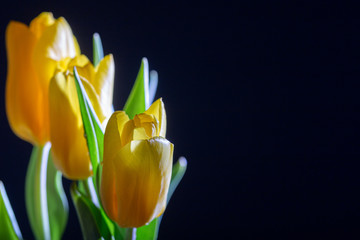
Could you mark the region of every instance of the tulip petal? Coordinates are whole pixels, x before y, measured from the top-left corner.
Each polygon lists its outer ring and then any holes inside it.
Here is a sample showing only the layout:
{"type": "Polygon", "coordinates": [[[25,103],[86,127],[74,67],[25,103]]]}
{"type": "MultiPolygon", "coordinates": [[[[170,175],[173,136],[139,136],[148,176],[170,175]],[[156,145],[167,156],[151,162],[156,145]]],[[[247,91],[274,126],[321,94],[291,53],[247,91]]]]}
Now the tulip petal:
{"type": "MultiPolygon", "coordinates": [[[[101,190],[100,195],[101,193],[101,199],[102,205],[107,215],[110,219],[114,220],[119,218],[118,213],[118,198],[116,186],[118,184],[117,182],[116,175],[114,170],[114,166],[112,161],[107,161],[103,164],[102,168],[101,187],[100,185],[101,190]]],[[[108,159],[106,158],[105,157],[105,150],[104,152],[104,159],[108,159]]],[[[110,119],[109,122],[110,124],[110,119]]]]}
{"type": "Polygon", "coordinates": [[[35,145],[43,145],[48,139],[48,113],[47,95],[47,91],[44,92],[35,72],[32,62],[32,56],[36,42],[36,38],[26,25],[13,21],[9,23],[6,32],[6,42],[8,62],[8,72],[6,86],[6,112],[11,127],[15,134],[24,140],[28,141],[35,145]]]}
{"type": "MultiPolygon", "coordinates": [[[[135,125],[138,129],[139,127],[143,128],[148,136],[147,138],[151,138],[159,135],[159,122],[155,117],[154,115],[151,115],[143,113],[141,114],[135,115],[134,119],[133,120],[135,124],[135,125]]],[[[137,140],[139,139],[137,138],[133,138],[137,140]]]]}
{"type": "MultiPolygon", "coordinates": [[[[81,77],[81,80],[85,90],[91,103],[100,122],[103,122],[106,118],[100,104],[100,99],[98,95],[97,96],[96,91],[95,89],[87,79],[81,77]]],[[[82,117],[79,114],[80,118],[82,117]]]]}
{"type": "Polygon", "coordinates": [[[104,155],[103,159],[112,159],[113,157],[117,152],[120,146],[122,146],[121,141],[120,133],[121,133],[123,129],[125,124],[129,121],[129,118],[124,111],[117,111],[113,113],[113,114],[110,118],[106,127],[106,129],[104,137],[104,155]]]}
{"type": "Polygon", "coordinates": [[[80,55],[81,53],[80,47],[77,40],[75,36],[73,36],[73,40],[75,49],[76,55],[80,55]]]}
{"type": "Polygon", "coordinates": [[[93,67],[91,63],[88,58],[84,55],[78,55],[70,61],[67,67],[67,71],[68,69],[71,73],[74,67],[76,67],[78,73],[82,78],[89,79],[94,79],[95,77],[95,72],[93,67]]]}
{"type": "MultiPolygon", "coordinates": [[[[180,157],[178,161],[173,165],[172,172],[171,180],[167,197],[167,201],[168,203],[170,199],[175,190],[183,177],[186,171],[187,165],[187,161],[185,157],[180,157]]],[[[158,216],[157,218],[152,221],[148,224],[137,229],[137,230],[136,234],[138,239],[157,239],[159,229],[161,221],[163,216],[158,216]]]]}
{"type": "Polygon", "coordinates": [[[104,57],[96,68],[96,73],[94,81],[92,83],[96,91],[100,98],[101,107],[106,117],[110,117],[113,111],[112,107],[113,93],[114,82],[115,68],[113,57],[111,54],[104,57]]]}
{"type": "Polygon", "coordinates": [[[30,25],[30,29],[37,38],[40,38],[46,28],[54,24],[55,22],[55,20],[52,13],[50,12],[43,12],[37,17],[31,21],[30,25]]]}
{"type": "Polygon", "coordinates": [[[84,135],[84,131],[80,115],[80,111],[74,79],[72,76],[65,77],[63,73],[59,73],[51,80],[49,90],[50,114],[50,139],[52,143],[52,153],[55,166],[69,179],[84,179],[92,175],[90,160],[84,135]]]}
{"type": "Polygon", "coordinates": [[[72,70],[75,66],[78,73],[83,83],[85,89],[88,95],[96,113],[101,123],[112,114],[112,101],[113,91],[114,69],[114,64],[113,60],[112,55],[108,55],[100,62],[99,66],[95,70],[91,63],[85,55],[80,55],[71,60],[67,68],[72,70]]]}
{"type": "Polygon", "coordinates": [[[44,31],[42,35],[39,39],[35,47],[33,60],[36,70],[39,75],[41,83],[42,83],[44,88],[47,88],[51,78],[54,74],[59,62],[65,59],[70,59],[75,57],[77,53],[77,47],[70,27],[64,18],[60,18],[55,21],[55,23],[46,29],[44,31]]]}
{"type": "Polygon", "coordinates": [[[135,140],[122,147],[114,158],[108,161],[104,159],[104,164],[101,187],[101,194],[104,207],[109,216],[122,227],[139,227],[144,225],[149,222],[157,216],[163,213],[166,205],[166,200],[171,176],[173,151],[173,144],[161,137],[156,137],[148,140],[135,140]],[[108,200],[111,195],[113,199],[108,200]],[[118,207],[113,208],[114,204],[118,207]],[[112,184],[106,185],[112,181],[112,184]]]}
{"type": "Polygon", "coordinates": [[[166,118],[166,113],[163,101],[162,102],[162,98],[161,98],[157,100],[149,107],[149,109],[145,111],[145,113],[154,115],[159,122],[159,131],[157,134],[157,135],[162,137],[165,138],[166,132],[166,127],[167,123],[166,118]]]}

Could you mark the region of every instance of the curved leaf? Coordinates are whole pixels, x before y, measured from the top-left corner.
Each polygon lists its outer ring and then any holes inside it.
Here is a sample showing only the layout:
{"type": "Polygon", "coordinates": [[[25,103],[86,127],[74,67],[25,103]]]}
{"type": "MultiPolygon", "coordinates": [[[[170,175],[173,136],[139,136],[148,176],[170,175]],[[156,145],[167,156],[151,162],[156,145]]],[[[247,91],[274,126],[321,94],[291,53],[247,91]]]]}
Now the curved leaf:
{"type": "Polygon", "coordinates": [[[60,172],[56,170],[49,154],[50,153],[51,143],[47,143],[42,147],[34,146],[30,159],[26,175],[25,192],[26,207],[30,225],[37,240],[38,239],[46,239],[59,240],[61,238],[66,226],[68,217],[68,204],[62,184],[62,176],[60,172]]]}
{"type": "Polygon", "coordinates": [[[50,227],[48,219],[48,208],[47,203],[46,184],[47,168],[48,156],[50,148],[50,143],[48,143],[41,147],[34,146],[30,159],[28,168],[27,170],[25,186],[25,192],[26,208],[30,225],[34,234],[36,239],[51,239],[50,227]]]}
{"type": "Polygon", "coordinates": [[[0,182],[0,239],[4,239],[13,240],[22,239],[22,236],[17,222],[9,201],[3,184],[1,180],[0,182]]]}
{"type": "Polygon", "coordinates": [[[187,167],[187,161],[185,157],[180,157],[176,163],[177,164],[174,164],[172,171],[171,181],[167,198],[167,202],[169,202],[172,196],[178,185],[182,179],[186,171],[187,167]]]}
{"type": "Polygon", "coordinates": [[[49,157],[47,171],[47,196],[48,210],[51,238],[53,240],[60,240],[62,235],[64,232],[67,223],[69,207],[65,192],[64,191],[62,183],[62,176],[61,172],[56,169],[54,165],[50,153],[49,157]]]}
{"type": "Polygon", "coordinates": [[[70,190],[73,202],[75,206],[82,231],[85,240],[92,240],[92,239],[96,240],[102,237],[105,239],[111,239],[112,234],[110,230],[112,223],[107,221],[107,220],[99,208],[95,206],[93,202],[88,198],[83,195],[79,190],[75,182],[71,183],[71,190],[70,190]]]}
{"type": "Polygon", "coordinates": [[[76,86],[82,119],[87,143],[91,162],[93,169],[93,177],[94,185],[97,195],[99,188],[98,190],[100,176],[101,172],[98,173],[98,168],[99,164],[102,160],[103,152],[103,144],[104,134],[99,120],[93,108],[84,88],[79,76],[75,67],[74,68],[74,73],[76,86]]]}

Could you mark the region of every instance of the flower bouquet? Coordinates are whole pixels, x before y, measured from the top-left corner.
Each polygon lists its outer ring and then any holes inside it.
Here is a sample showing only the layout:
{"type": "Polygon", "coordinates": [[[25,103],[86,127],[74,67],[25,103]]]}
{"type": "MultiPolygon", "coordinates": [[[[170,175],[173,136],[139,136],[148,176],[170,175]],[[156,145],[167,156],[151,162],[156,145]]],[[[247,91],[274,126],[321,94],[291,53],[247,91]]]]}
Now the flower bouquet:
{"type": "MultiPolygon", "coordinates": [[[[157,73],[149,70],[147,59],[143,57],[140,69],[130,94],[122,111],[115,111],[112,104],[115,67],[112,54],[104,56],[101,41],[98,33],[93,35],[93,62],[83,55],[70,27],[64,18],[55,19],[51,13],[44,12],[30,22],[29,27],[19,22],[11,21],[6,29],[6,44],[8,60],[8,72],[6,86],[6,112],[11,129],[17,136],[33,145],[25,181],[25,199],[28,218],[31,228],[36,239],[61,239],[68,220],[68,202],[62,184],[62,177],[72,180],[70,194],[77,214],[84,239],[157,239],[158,232],[163,212],[175,189],[181,180],[186,170],[187,162],[183,156],[173,165],[173,155],[174,145],[166,139],[166,115],[164,103],[161,98],[154,101],[158,80],[157,73]]],[[[21,229],[18,225],[4,186],[0,180],[0,239],[22,239],[21,229]]]]}

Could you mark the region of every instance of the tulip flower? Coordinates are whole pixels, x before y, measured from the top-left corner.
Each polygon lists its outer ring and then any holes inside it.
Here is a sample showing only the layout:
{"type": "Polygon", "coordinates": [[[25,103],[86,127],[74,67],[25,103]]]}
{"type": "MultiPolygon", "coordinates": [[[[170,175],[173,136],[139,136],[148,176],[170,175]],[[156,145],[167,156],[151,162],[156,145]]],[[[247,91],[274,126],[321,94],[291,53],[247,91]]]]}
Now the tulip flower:
{"type": "Polygon", "coordinates": [[[159,99],[151,105],[149,109],[130,120],[124,111],[116,111],[111,117],[106,128],[104,139],[104,148],[102,178],[101,183],[100,192],[102,204],[108,216],[120,226],[128,228],[136,228],[144,225],[162,214],[166,208],[167,195],[171,177],[172,170],[173,144],[165,139],[166,125],[166,116],[163,101],[159,99]]]}
{"type": "Polygon", "coordinates": [[[6,30],[6,43],[8,62],[8,70],[6,86],[6,111],[9,123],[14,133],[22,139],[36,145],[43,145],[49,140],[48,89],[50,80],[56,69],[65,65],[63,64],[81,53],[76,40],[72,33],[71,29],[64,18],[54,19],[51,13],[44,12],[32,20],[29,27],[22,23],[14,21],[10,22],[6,30]]]}
{"type": "Polygon", "coordinates": [[[64,71],[59,70],[51,81],[49,89],[50,115],[50,140],[52,144],[52,151],[54,164],[68,179],[84,179],[92,175],[92,169],[84,132],[83,124],[77,94],[73,72],[73,68],[75,65],[85,89],[93,107],[100,121],[103,122],[112,114],[112,103],[114,72],[114,63],[112,55],[105,56],[95,68],[88,59],[84,55],[80,55],[71,60],[68,64],[68,69],[64,71]]]}

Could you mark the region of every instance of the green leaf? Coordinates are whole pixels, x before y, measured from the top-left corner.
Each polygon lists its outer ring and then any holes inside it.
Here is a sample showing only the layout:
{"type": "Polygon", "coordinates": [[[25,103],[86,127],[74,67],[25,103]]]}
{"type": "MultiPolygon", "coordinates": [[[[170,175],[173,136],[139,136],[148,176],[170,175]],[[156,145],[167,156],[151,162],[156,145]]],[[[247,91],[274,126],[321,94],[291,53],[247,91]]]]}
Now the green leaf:
{"type": "Polygon", "coordinates": [[[93,36],[93,63],[95,68],[100,62],[103,58],[104,56],[102,44],[100,36],[98,33],[94,33],[93,36]]]}
{"type": "Polygon", "coordinates": [[[137,76],[136,80],[129,96],[126,102],[124,108],[124,110],[128,115],[131,120],[135,115],[143,112],[150,106],[149,95],[149,77],[148,62],[146,58],[143,58],[142,61],[139,72],[137,76]]]}
{"type": "Polygon", "coordinates": [[[137,229],[136,239],[139,240],[155,240],[157,239],[159,226],[158,226],[160,223],[159,218],[156,218],[148,224],[137,229]]]}
{"type": "MultiPolygon", "coordinates": [[[[172,196],[176,188],[185,174],[187,166],[187,161],[185,157],[180,157],[177,163],[173,166],[171,180],[168,193],[167,199],[167,203],[168,203],[172,196]]],[[[162,218],[162,216],[159,217],[155,219],[147,225],[144,226],[137,229],[137,238],[135,239],[142,240],[156,240],[157,238],[160,225],[162,218]]]]}
{"type": "Polygon", "coordinates": [[[98,190],[99,182],[101,178],[101,170],[98,174],[99,167],[98,169],[99,164],[102,160],[103,152],[103,143],[104,135],[102,127],[100,122],[93,108],[84,88],[79,76],[75,67],[74,68],[74,73],[76,86],[82,119],[89,152],[91,162],[93,169],[93,178],[95,185],[95,189],[98,195],[98,190]]]}
{"type": "MultiPolygon", "coordinates": [[[[89,180],[86,182],[79,182],[79,188],[81,189],[76,188],[76,193],[81,194],[82,198],[80,205],[84,206],[85,202],[89,206],[93,205],[100,211],[102,218],[101,222],[105,219],[107,225],[113,236],[117,239],[122,240],[124,235],[125,230],[119,227],[114,227],[117,225],[109,219],[106,214],[102,208],[97,208],[90,200],[90,198],[86,198],[86,196],[91,197],[93,201],[99,198],[99,189],[101,177],[101,165],[99,164],[102,160],[103,152],[103,144],[104,134],[99,120],[97,117],[80,79],[76,70],[74,67],[74,73],[81,113],[82,118],[89,152],[94,174],[92,179],[95,184],[95,189],[97,196],[92,196],[90,187],[91,188],[92,184],[89,184],[89,180]]],[[[97,205],[101,206],[101,202],[97,205]]],[[[85,213],[81,215],[86,215],[85,213]]],[[[84,209],[83,207],[80,209],[84,209]]]]}
{"type": "Polygon", "coordinates": [[[50,227],[49,223],[47,197],[46,187],[47,167],[48,157],[50,149],[50,142],[44,145],[46,146],[37,147],[39,146],[34,146],[30,159],[28,167],[26,176],[25,189],[25,194],[26,208],[30,225],[34,234],[36,239],[51,239],[50,227]]]}
{"type": "Polygon", "coordinates": [[[59,240],[61,238],[66,226],[68,217],[68,204],[62,184],[62,176],[60,172],[56,170],[49,153],[50,152],[51,143],[47,143],[43,146],[34,146],[30,159],[26,175],[25,190],[25,197],[27,213],[31,227],[36,239],[46,239],[59,240]]]}
{"type": "Polygon", "coordinates": [[[22,239],[22,236],[17,222],[8,198],[3,184],[1,180],[0,182],[0,239],[4,239],[13,240],[22,239]]]}
{"type": "Polygon", "coordinates": [[[149,100],[150,104],[154,101],[158,84],[158,74],[155,70],[151,70],[153,71],[150,71],[150,75],[149,88],[149,100]]]}
{"type": "Polygon", "coordinates": [[[49,157],[47,171],[47,195],[48,211],[50,227],[51,235],[51,240],[60,240],[63,233],[66,227],[68,216],[69,207],[65,192],[64,191],[62,183],[62,176],[61,172],[56,169],[53,162],[50,153],[49,157]]]}
{"type": "Polygon", "coordinates": [[[167,198],[167,202],[169,202],[172,196],[178,185],[182,179],[186,171],[187,167],[187,161],[185,157],[180,157],[177,162],[178,163],[174,164],[172,171],[171,181],[170,183],[169,190],[167,198]]]}
{"type": "Polygon", "coordinates": [[[114,233],[113,237],[114,236],[116,240],[125,240],[126,238],[127,229],[125,228],[121,228],[121,227],[116,224],[118,223],[113,222],[114,226],[114,233]]]}
{"type": "Polygon", "coordinates": [[[111,220],[107,219],[106,220],[107,216],[96,206],[94,204],[91,200],[82,194],[79,190],[75,182],[72,182],[70,190],[73,202],[76,209],[82,232],[85,240],[92,240],[92,239],[96,240],[102,237],[105,239],[111,239],[113,228],[111,220]]]}

